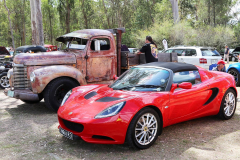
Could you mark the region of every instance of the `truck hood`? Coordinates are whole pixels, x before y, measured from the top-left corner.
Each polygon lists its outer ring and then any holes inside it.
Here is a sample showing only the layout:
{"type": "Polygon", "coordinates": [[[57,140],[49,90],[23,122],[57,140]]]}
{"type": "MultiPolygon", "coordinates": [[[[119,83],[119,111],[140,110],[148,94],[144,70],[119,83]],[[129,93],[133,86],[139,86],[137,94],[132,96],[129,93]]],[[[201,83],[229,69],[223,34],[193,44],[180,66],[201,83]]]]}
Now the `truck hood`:
{"type": "Polygon", "coordinates": [[[76,63],[76,58],[74,53],[68,52],[59,51],[55,51],[53,52],[49,52],[31,53],[23,53],[19,54],[14,57],[14,61],[12,61],[16,64],[33,65],[49,65],[66,64],[72,64],[76,63]]]}

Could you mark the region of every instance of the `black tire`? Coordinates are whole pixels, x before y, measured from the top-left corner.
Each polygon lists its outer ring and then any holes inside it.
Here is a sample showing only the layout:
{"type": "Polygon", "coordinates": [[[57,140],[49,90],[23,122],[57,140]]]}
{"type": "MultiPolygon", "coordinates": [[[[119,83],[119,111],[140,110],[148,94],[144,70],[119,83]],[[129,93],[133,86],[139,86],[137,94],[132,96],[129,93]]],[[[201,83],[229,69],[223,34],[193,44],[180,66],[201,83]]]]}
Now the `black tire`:
{"type": "Polygon", "coordinates": [[[229,68],[228,73],[234,76],[236,86],[240,86],[240,74],[237,69],[230,69],[229,68]]]}
{"type": "Polygon", "coordinates": [[[227,120],[231,118],[234,114],[236,109],[237,99],[235,91],[233,89],[229,88],[225,93],[222,99],[221,105],[220,108],[218,115],[221,119],[227,120]],[[230,100],[228,99],[231,99],[231,102],[229,102],[230,100]],[[226,111],[225,110],[225,109],[229,109],[226,111]],[[228,111],[230,112],[226,113],[228,111]],[[230,97],[232,98],[229,98],[230,97]]]}
{"type": "Polygon", "coordinates": [[[38,103],[43,99],[43,95],[41,94],[38,95],[39,99],[39,100],[34,101],[26,100],[20,100],[28,104],[33,104],[38,103]]]}
{"type": "Polygon", "coordinates": [[[79,86],[79,84],[73,80],[69,79],[71,78],[64,77],[63,78],[59,78],[54,80],[49,83],[44,91],[44,100],[46,104],[47,107],[52,110],[56,112],[57,112],[66,93],[73,88],[79,86]]]}
{"type": "MultiPolygon", "coordinates": [[[[129,145],[134,148],[141,149],[146,149],[150,147],[156,140],[159,134],[160,128],[160,120],[159,116],[155,110],[151,108],[147,107],[142,109],[134,116],[134,117],[130,123],[126,136],[126,140],[129,145]],[[143,116],[147,116],[147,114],[149,114],[154,117],[151,122],[154,120],[156,123],[156,124],[151,126],[156,127],[155,131],[153,128],[152,133],[150,133],[149,127],[145,125],[139,125],[138,121],[141,121],[143,116]],[[144,137],[143,138],[145,143],[145,141],[148,135],[149,142],[148,140],[147,143],[147,144],[141,144],[141,140],[142,136],[146,136],[144,137]],[[138,137],[141,137],[138,142],[138,137]],[[143,134],[140,133],[144,132],[143,133],[143,134]],[[153,135],[150,135],[151,134],[153,135]]],[[[145,117],[144,119],[146,120],[145,117]]]]}
{"type": "Polygon", "coordinates": [[[0,88],[4,89],[10,87],[9,80],[7,77],[7,73],[2,73],[0,76],[0,88]]]}

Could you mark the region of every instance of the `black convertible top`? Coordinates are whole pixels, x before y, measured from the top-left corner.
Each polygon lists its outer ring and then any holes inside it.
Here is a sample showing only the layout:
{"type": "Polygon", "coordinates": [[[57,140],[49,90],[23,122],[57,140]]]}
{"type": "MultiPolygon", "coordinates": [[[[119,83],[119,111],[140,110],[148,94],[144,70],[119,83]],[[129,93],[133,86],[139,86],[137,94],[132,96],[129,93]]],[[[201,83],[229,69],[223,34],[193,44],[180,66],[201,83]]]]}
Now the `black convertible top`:
{"type": "Polygon", "coordinates": [[[153,63],[148,63],[136,66],[137,67],[148,67],[146,66],[153,67],[159,67],[166,68],[172,70],[175,74],[175,72],[188,71],[198,70],[198,69],[195,65],[184,63],[168,62],[151,62],[153,63]]]}

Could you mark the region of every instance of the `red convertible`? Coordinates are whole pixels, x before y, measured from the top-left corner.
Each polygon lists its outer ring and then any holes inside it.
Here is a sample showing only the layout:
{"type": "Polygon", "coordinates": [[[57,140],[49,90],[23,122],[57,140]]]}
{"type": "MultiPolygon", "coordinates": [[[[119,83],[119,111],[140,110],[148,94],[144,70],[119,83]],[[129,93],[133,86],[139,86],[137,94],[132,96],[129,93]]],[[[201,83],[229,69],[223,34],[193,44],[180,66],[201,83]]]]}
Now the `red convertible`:
{"type": "Polygon", "coordinates": [[[81,86],[73,89],[66,94],[58,111],[59,129],[60,133],[66,137],[73,140],[81,137],[84,141],[92,143],[113,144],[123,144],[126,140],[130,146],[141,149],[145,149],[149,147],[156,141],[157,137],[161,134],[164,127],[177,123],[188,120],[206,116],[217,115],[223,119],[230,119],[234,114],[236,107],[237,99],[237,91],[235,87],[235,80],[231,74],[220,72],[211,72],[199,67],[189,64],[169,62],[156,62],[135,66],[127,71],[112,84],[108,85],[101,84],[81,86]]]}

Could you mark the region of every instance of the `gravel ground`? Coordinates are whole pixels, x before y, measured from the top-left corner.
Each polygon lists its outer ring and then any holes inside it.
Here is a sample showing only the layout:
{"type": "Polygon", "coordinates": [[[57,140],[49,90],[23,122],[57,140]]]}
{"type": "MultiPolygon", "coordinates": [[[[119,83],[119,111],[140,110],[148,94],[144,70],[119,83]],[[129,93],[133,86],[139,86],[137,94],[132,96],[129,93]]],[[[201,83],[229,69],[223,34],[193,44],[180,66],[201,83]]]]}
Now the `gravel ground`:
{"type": "Polygon", "coordinates": [[[87,143],[82,140],[74,141],[69,140],[60,135],[57,128],[58,124],[57,115],[46,108],[43,101],[37,104],[32,105],[23,103],[22,101],[11,98],[7,98],[2,92],[4,90],[0,90],[0,155],[0,159],[8,160],[41,159],[59,160],[78,159],[135,159],[185,159],[210,159],[231,159],[233,160],[240,159],[240,111],[239,104],[233,118],[226,121],[221,120],[214,116],[202,118],[181,123],[170,126],[163,129],[163,134],[159,136],[156,142],[151,148],[144,150],[136,150],[129,148],[127,144],[119,145],[109,145],[93,144],[87,143]]]}

